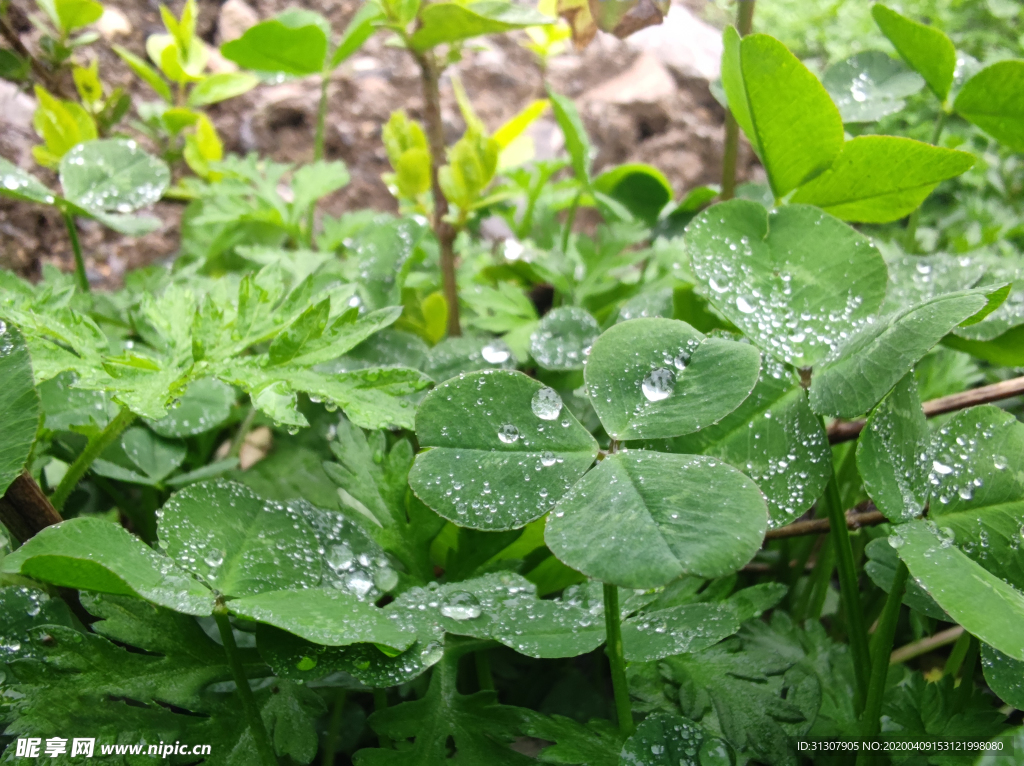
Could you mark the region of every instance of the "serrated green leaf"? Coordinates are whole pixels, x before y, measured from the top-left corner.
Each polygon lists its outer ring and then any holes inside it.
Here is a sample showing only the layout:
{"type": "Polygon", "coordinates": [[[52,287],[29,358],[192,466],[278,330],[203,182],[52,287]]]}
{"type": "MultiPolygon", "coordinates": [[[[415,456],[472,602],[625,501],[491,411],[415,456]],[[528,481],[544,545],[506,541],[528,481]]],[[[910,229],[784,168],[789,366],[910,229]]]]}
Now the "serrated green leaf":
{"type": "Polygon", "coordinates": [[[3,435],[0,445],[0,497],[20,474],[30,456],[40,422],[40,398],[34,387],[32,365],[28,348],[22,335],[16,327],[0,320],[0,379],[4,382],[0,390],[0,431],[3,435]]]}
{"type": "Polygon", "coordinates": [[[904,217],[916,209],[940,182],[964,173],[973,166],[975,159],[970,153],[941,148],[906,138],[890,136],[861,136],[846,142],[830,168],[798,189],[791,199],[793,203],[813,204],[843,220],[864,223],[888,223],[904,217]]]}
{"type": "Polygon", "coordinates": [[[616,324],[600,336],[593,346],[584,373],[589,397],[605,429],[615,439],[664,438],[691,433],[720,421],[743,402],[754,388],[760,371],[760,353],[752,345],[704,335],[682,321],[656,318],[642,318],[616,324]]]}
{"type": "Polygon", "coordinates": [[[3,572],[28,576],[56,585],[119,595],[136,596],[165,607],[188,614],[207,615],[212,612],[213,596],[201,585],[175,566],[172,560],[155,552],[118,525],[98,518],[83,517],[62,522],[45,529],[0,563],[3,572]]]}
{"type": "Polygon", "coordinates": [[[762,205],[744,200],[731,200],[704,211],[687,227],[686,242],[694,273],[704,285],[711,303],[766,352],[795,367],[818,366],[841,341],[873,317],[884,299],[887,277],[885,261],[871,242],[846,224],[810,206],[788,205],[770,213],[762,205]]]}
{"type": "Polygon", "coordinates": [[[493,531],[518,528],[542,516],[589,467],[597,454],[597,443],[564,406],[557,392],[524,375],[513,371],[486,371],[453,378],[427,394],[416,416],[416,430],[421,447],[428,448],[418,456],[408,478],[414,492],[438,514],[462,526],[493,531]]]}
{"type": "Polygon", "coordinates": [[[945,101],[953,82],[957,54],[953,42],[939,29],[916,22],[880,4],[872,6],[872,15],[879,27],[909,66],[921,74],[931,90],[941,101],[945,101]]]}
{"type": "Polygon", "coordinates": [[[200,577],[213,588],[226,595],[239,597],[296,587],[315,587],[321,582],[322,560],[317,539],[305,518],[286,504],[265,500],[241,484],[219,480],[190,486],[176,493],[165,503],[158,516],[158,535],[161,547],[184,569],[200,577]]]}
{"type": "Polygon", "coordinates": [[[630,450],[607,456],[560,500],[549,517],[544,538],[554,554],[567,565],[597,579],[633,589],[663,586],[685,572],[711,578],[732,573],[749,561],[760,547],[767,527],[767,509],[761,493],[750,479],[718,459],[630,450]],[[720,534],[722,529],[731,530],[729,535],[720,534]]]}

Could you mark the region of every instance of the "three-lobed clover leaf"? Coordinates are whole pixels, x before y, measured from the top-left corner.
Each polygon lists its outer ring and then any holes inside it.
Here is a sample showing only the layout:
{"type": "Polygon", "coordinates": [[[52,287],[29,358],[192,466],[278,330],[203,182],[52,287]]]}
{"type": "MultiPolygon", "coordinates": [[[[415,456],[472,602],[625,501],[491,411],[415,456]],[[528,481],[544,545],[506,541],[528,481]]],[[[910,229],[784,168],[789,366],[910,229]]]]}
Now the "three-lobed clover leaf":
{"type": "Polygon", "coordinates": [[[926,85],[923,78],[900,61],[881,51],[861,51],[829,66],[822,77],[822,83],[832,98],[840,112],[844,123],[874,122],[890,114],[901,111],[906,103],[904,99],[917,93],[926,85]]]}

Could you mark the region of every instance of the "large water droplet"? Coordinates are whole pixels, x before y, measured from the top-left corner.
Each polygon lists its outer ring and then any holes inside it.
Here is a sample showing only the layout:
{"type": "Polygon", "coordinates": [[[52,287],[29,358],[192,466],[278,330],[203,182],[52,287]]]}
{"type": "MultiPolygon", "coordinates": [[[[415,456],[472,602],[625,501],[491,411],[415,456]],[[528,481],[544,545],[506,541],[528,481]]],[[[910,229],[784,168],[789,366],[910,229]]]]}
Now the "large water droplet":
{"type": "Polygon", "coordinates": [[[513,424],[504,424],[498,428],[498,437],[503,443],[510,444],[516,442],[520,437],[519,431],[513,424]]]}
{"type": "Polygon", "coordinates": [[[204,557],[204,561],[210,568],[217,568],[224,562],[224,552],[217,549],[211,549],[204,557]]]}
{"type": "Polygon", "coordinates": [[[675,383],[675,376],[673,372],[666,368],[659,368],[654,370],[645,377],[642,382],[642,391],[645,397],[650,401],[654,402],[663,400],[667,398],[672,394],[675,383]]]}
{"type": "Polygon", "coordinates": [[[352,566],[353,560],[353,553],[350,547],[347,543],[330,546],[326,556],[326,562],[330,568],[336,572],[348,570],[352,566]]]}
{"type": "Polygon", "coordinates": [[[935,473],[942,475],[947,475],[953,472],[953,468],[938,461],[933,461],[933,469],[935,473]]]}
{"type": "Polygon", "coordinates": [[[485,345],[481,350],[481,354],[485,361],[491,364],[502,364],[509,360],[512,354],[511,350],[504,341],[499,340],[495,340],[485,345]]]}
{"type": "Polygon", "coordinates": [[[537,391],[534,395],[531,401],[531,408],[535,415],[541,419],[550,421],[557,418],[563,405],[562,401],[558,393],[553,389],[548,386],[537,391]]]}
{"type": "Polygon", "coordinates": [[[736,305],[739,310],[743,313],[747,314],[751,314],[755,312],[755,308],[751,306],[749,302],[741,296],[736,298],[736,305]]]}
{"type": "Polygon", "coordinates": [[[478,599],[472,594],[466,591],[455,591],[448,596],[440,607],[440,611],[443,616],[460,621],[474,619],[480,616],[482,610],[478,599]]]}

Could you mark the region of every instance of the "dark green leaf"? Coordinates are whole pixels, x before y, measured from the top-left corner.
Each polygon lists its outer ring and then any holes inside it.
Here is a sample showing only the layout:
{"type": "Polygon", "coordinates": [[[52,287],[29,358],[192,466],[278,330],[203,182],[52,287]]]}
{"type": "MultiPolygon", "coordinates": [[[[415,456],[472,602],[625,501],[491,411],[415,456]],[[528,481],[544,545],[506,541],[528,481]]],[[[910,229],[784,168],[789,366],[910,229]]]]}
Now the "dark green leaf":
{"type": "Polygon", "coordinates": [[[667,178],[655,167],[640,163],[630,163],[617,166],[603,172],[594,179],[593,186],[596,191],[606,194],[622,204],[637,218],[652,226],[657,222],[660,213],[673,198],[673,190],[667,178]]]}
{"type": "Polygon", "coordinates": [[[40,422],[40,398],[34,387],[32,365],[27,346],[17,327],[0,320],[0,378],[3,382],[0,392],[0,433],[4,434],[0,440],[0,498],[21,471],[30,456],[40,422]]]}
{"type": "Polygon", "coordinates": [[[995,694],[1007,704],[1019,710],[1024,710],[1024,661],[1015,660],[986,644],[981,646],[981,659],[986,682],[995,694]]]}
{"type": "Polygon", "coordinates": [[[542,368],[555,371],[582,370],[592,346],[600,331],[597,321],[584,309],[572,305],[553,309],[543,317],[530,337],[530,354],[542,368]]]}

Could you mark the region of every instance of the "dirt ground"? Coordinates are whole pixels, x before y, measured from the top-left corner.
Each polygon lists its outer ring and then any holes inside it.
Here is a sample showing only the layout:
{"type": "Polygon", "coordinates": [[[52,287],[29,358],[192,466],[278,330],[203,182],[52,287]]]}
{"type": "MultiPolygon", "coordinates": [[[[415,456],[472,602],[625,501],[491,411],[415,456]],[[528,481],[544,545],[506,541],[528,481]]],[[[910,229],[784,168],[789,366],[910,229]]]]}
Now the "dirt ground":
{"type": "MultiPolygon", "coordinates": [[[[552,59],[547,75],[552,88],[575,98],[598,153],[595,168],[629,161],[648,162],[662,169],[679,195],[695,186],[720,180],[724,112],[708,91],[708,78],[715,76],[717,34],[681,6],[669,19],[683,24],[682,33],[668,28],[624,42],[602,34],[583,53],[571,52],[552,59]]],[[[322,211],[333,216],[363,206],[394,211],[395,204],[379,177],[389,169],[379,132],[393,109],[403,107],[415,118],[423,113],[418,70],[406,52],[385,45],[385,35],[378,34],[336,72],[329,87],[329,108],[325,141],[327,158],[344,160],[353,178],[348,186],[324,201],[322,211]]],[[[259,87],[245,95],[208,108],[229,152],[256,152],[282,162],[303,162],[312,159],[313,132],[319,87],[316,77],[259,87]]],[[[525,35],[517,33],[477,40],[454,71],[461,79],[483,121],[493,130],[543,92],[542,76],[533,55],[519,44],[525,35]]],[[[164,224],[158,231],[137,239],[128,239],[87,220],[79,224],[90,280],[100,287],[118,286],[126,270],[175,255],[182,205],[161,201],[154,211],[164,224]]],[[[0,267],[37,277],[44,262],[71,269],[73,263],[63,221],[49,209],[0,199],[0,267]]],[[[359,0],[226,0],[199,0],[198,33],[212,46],[240,33],[249,24],[293,5],[319,10],[339,32],[358,7],[359,0]]],[[[34,99],[9,87],[0,93],[0,154],[55,184],[55,176],[34,165],[29,151],[37,140],[30,128],[34,99]]],[[[157,0],[108,0],[105,5],[121,13],[102,29],[108,42],[119,43],[145,58],[145,37],[163,31],[157,0]]],[[[155,97],[100,40],[87,53],[99,57],[101,74],[108,83],[126,87],[137,101],[155,97]]],[[[558,155],[563,138],[552,120],[544,118],[532,128],[539,158],[558,155]]],[[[464,128],[447,74],[442,89],[443,113],[448,141],[455,142],[464,128]]],[[[35,34],[24,15],[31,0],[13,0],[12,19],[31,48],[35,34]]],[[[741,156],[741,178],[758,174],[756,160],[746,147],[741,156]]],[[[699,12],[701,0],[687,0],[699,12]]],[[[213,66],[230,65],[213,57],[213,66]]]]}

